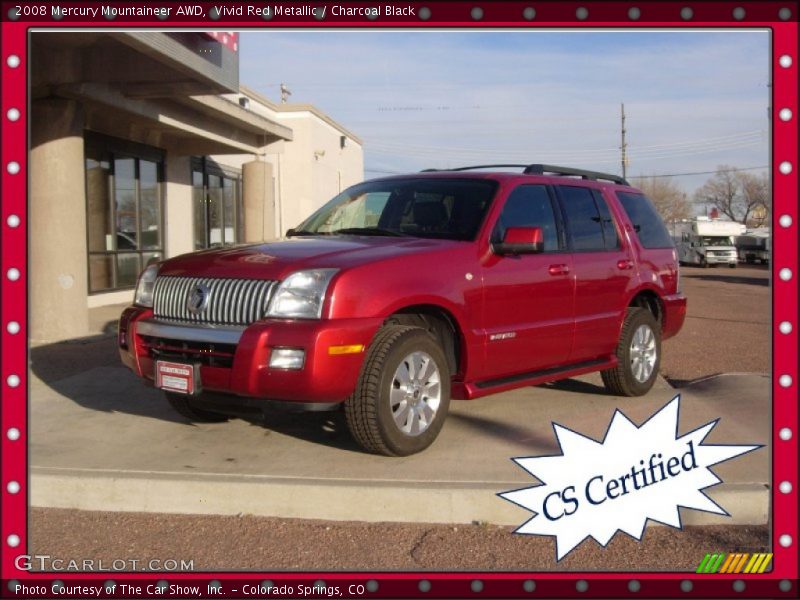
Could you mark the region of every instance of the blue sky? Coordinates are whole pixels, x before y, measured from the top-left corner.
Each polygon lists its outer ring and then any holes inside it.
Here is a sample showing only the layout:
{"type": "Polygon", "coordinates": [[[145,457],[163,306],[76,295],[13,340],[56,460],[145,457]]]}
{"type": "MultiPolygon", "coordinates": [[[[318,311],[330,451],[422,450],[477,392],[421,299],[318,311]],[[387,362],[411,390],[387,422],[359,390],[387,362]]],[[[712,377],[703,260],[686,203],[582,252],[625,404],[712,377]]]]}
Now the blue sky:
{"type": "MultiPolygon", "coordinates": [[[[630,176],[712,171],[721,164],[744,168],[768,165],[769,35],[764,31],[629,31],[577,32],[536,30],[491,32],[463,31],[361,31],[249,32],[240,34],[240,81],[277,102],[282,81],[293,91],[290,101],[314,104],[364,140],[366,176],[484,163],[549,163],[620,173],[620,102],[625,103],[630,176]]],[[[707,174],[674,179],[689,193],[704,183],[707,174]]]]}

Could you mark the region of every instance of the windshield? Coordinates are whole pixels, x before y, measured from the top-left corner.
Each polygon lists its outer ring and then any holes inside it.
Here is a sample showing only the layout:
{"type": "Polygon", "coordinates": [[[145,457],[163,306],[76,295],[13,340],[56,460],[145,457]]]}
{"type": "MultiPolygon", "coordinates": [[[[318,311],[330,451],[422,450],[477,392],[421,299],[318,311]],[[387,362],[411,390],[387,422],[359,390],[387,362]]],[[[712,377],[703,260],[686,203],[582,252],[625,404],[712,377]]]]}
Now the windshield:
{"type": "Polygon", "coordinates": [[[294,230],[289,235],[374,235],[407,236],[459,240],[474,240],[497,188],[497,182],[488,180],[464,179],[421,179],[386,180],[366,182],[349,188],[334,198],[294,230]]]}
{"type": "Polygon", "coordinates": [[[703,236],[702,240],[704,246],[732,246],[733,244],[732,238],[727,236],[703,236]]]}

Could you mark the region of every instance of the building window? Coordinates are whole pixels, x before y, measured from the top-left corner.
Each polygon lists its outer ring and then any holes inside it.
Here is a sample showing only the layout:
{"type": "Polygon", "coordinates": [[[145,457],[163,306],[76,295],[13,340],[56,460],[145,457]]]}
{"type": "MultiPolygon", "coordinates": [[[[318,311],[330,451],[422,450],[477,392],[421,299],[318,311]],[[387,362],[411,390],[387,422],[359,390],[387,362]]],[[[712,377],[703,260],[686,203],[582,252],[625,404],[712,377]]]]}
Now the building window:
{"type": "Polygon", "coordinates": [[[89,285],[89,293],[135,288],[138,275],[147,264],[160,259],[163,254],[163,203],[162,198],[163,170],[163,155],[159,150],[87,132],[85,143],[85,164],[87,208],[87,230],[89,285]]]}
{"type": "Polygon", "coordinates": [[[243,228],[243,216],[241,186],[241,174],[237,170],[222,166],[207,158],[197,158],[192,160],[192,173],[194,216],[194,246],[196,250],[231,245],[241,241],[243,228]]]}

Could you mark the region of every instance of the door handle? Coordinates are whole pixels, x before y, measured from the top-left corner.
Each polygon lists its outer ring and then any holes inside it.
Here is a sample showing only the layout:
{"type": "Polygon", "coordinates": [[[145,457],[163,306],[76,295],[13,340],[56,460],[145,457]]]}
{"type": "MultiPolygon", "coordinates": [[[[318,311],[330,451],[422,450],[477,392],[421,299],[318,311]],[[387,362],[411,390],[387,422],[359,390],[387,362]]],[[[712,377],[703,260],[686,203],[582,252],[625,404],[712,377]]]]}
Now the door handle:
{"type": "Polygon", "coordinates": [[[570,270],[568,265],[564,264],[556,264],[554,265],[550,265],[548,270],[549,274],[553,276],[562,275],[567,275],[570,270]]]}
{"type": "Polygon", "coordinates": [[[617,264],[617,268],[621,270],[627,270],[631,269],[635,266],[634,265],[633,261],[625,259],[626,260],[619,260],[617,264]]]}

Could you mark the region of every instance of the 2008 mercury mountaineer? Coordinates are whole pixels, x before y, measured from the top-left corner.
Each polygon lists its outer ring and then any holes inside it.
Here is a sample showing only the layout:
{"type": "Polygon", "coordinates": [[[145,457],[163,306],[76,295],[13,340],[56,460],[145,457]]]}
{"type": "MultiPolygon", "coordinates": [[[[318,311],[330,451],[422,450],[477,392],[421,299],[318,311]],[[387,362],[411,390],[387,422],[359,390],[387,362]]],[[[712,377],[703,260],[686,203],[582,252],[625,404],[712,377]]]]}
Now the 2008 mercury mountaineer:
{"type": "Polygon", "coordinates": [[[522,166],[522,172],[470,168],[427,172],[368,181],[348,188],[277,242],[190,253],[148,267],[140,276],[133,305],[120,316],[118,339],[122,359],[135,373],[163,390],[176,411],[195,421],[220,421],[236,405],[261,408],[269,401],[280,401],[313,410],[343,405],[350,432],[366,450],[387,455],[409,455],[429,447],[442,428],[451,398],[468,399],[599,370],[610,393],[629,396],[645,395],[658,375],[662,340],[677,334],[685,318],[686,300],[679,290],[678,263],[673,243],[649,199],[615,175],[538,164],[522,166]]]}

